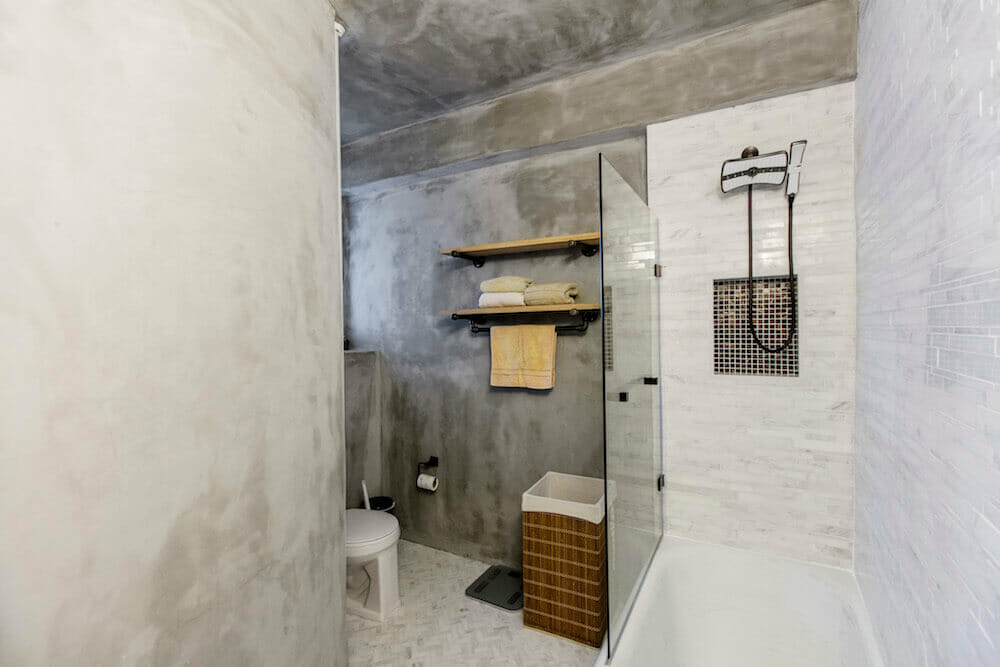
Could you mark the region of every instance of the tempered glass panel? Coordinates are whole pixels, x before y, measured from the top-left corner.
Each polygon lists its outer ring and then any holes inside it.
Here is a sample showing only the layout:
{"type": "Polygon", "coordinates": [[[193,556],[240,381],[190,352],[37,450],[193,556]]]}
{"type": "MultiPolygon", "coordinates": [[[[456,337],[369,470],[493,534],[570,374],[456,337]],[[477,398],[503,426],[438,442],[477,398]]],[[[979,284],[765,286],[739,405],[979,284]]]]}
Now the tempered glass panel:
{"type": "Polygon", "coordinates": [[[653,270],[657,260],[657,225],[646,204],[608,160],[601,155],[601,244],[603,292],[606,312],[604,331],[605,441],[609,608],[609,651],[614,652],[637,593],[662,534],[662,504],[656,481],[662,472],[660,422],[658,287],[653,270]]]}

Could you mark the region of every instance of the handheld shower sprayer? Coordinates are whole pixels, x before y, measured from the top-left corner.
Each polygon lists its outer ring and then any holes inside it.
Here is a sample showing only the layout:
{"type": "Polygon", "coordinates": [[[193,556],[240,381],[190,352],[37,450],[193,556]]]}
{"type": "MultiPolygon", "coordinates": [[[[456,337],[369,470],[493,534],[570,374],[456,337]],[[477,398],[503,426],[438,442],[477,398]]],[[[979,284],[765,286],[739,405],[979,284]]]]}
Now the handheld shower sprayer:
{"type": "Polygon", "coordinates": [[[787,169],[786,188],[786,197],[794,199],[798,192],[804,154],[807,142],[806,140],[798,140],[791,144],[789,152],[789,160],[787,169]]]}
{"type": "Polygon", "coordinates": [[[793,205],[799,189],[802,166],[807,140],[800,140],[792,143],[788,152],[782,151],[760,155],[758,149],[752,146],[745,148],[740,158],[723,162],[720,185],[723,193],[728,193],[743,187],[747,187],[748,245],[748,276],[747,280],[748,326],[755,344],[766,353],[777,354],[783,352],[792,344],[797,328],[797,306],[793,256],[793,205]],[[753,257],[753,189],[755,185],[772,185],[777,186],[786,185],[785,192],[788,204],[788,283],[790,310],[788,333],[783,343],[776,347],[769,347],[759,338],[754,320],[753,257]]]}

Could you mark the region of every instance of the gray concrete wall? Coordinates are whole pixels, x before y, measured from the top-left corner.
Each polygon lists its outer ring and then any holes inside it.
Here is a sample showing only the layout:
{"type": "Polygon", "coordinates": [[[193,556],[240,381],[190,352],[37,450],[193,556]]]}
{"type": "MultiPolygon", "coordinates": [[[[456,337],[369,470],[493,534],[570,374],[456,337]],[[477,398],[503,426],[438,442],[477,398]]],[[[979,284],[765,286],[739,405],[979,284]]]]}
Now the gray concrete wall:
{"type": "Polygon", "coordinates": [[[493,166],[352,199],[345,220],[346,303],[347,335],[358,348],[381,350],[389,379],[383,440],[387,492],[397,497],[404,538],[467,556],[520,564],[520,494],[548,470],[603,476],[601,338],[599,326],[580,336],[558,337],[555,389],[550,392],[491,389],[489,337],[471,335],[467,324],[440,317],[438,311],[476,305],[481,280],[505,274],[526,275],[540,281],[573,280],[581,284],[581,301],[599,301],[600,259],[566,251],[492,260],[478,270],[466,261],[439,255],[440,247],[596,230],[598,226],[598,152],[603,149],[642,193],[645,189],[645,148],[643,139],[631,139],[596,148],[587,148],[493,166]],[[431,496],[415,489],[416,463],[432,455],[440,457],[440,490],[431,496]]]}
{"type": "Polygon", "coordinates": [[[857,83],[858,353],[856,444],[856,571],[887,665],[1000,665],[1000,307],[1000,122],[1000,86],[996,71],[1000,14],[997,2],[863,0],[859,40],[861,69],[857,83]]]}
{"type": "Polygon", "coordinates": [[[386,383],[383,377],[383,366],[380,353],[376,351],[350,351],[345,353],[345,407],[346,475],[346,507],[351,508],[363,506],[362,483],[364,479],[370,496],[389,495],[383,488],[382,471],[382,437],[384,416],[383,399],[386,383]]]}
{"type": "Polygon", "coordinates": [[[342,607],[344,584],[343,511],[344,481],[336,42],[328,0],[262,0],[252,3],[116,2],[1,2],[0,157],[0,369],[0,665],[346,665],[342,607]]]}
{"type": "Polygon", "coordinates": [[[853,79],[856,73],[857,0],[824,0],[757,22],[727,30],[645,55],[543,84],[392,131],[360,139],[344,146],[344,185],[350,187],[504,153],[511,153],[631,127],[637,127],[697,112],[853,79]]]}

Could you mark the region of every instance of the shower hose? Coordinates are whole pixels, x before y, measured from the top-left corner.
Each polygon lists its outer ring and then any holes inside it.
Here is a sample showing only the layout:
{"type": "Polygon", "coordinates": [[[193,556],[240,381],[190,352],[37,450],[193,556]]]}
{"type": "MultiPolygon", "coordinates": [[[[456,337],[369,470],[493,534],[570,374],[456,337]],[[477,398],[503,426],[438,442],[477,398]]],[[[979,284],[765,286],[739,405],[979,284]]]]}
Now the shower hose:
{"type": "Polygon", "coordinates": [[[793,206],[795,195],[791,194],[787,196],[788,204],[788,237],[787,241],[788,251],[788,287],[790,295],[790,325],[787,337],[779,347],[768,347],[760,338],[756,330],[754,319],[753,258],[753,185],[748,186],[748,323],[752,337],[756,345],[767,353],[776,354],[783,352],[790,346],[796,333],[797,311],[796,290],[794,274],[792,241],[793,233],[793,206]]]}

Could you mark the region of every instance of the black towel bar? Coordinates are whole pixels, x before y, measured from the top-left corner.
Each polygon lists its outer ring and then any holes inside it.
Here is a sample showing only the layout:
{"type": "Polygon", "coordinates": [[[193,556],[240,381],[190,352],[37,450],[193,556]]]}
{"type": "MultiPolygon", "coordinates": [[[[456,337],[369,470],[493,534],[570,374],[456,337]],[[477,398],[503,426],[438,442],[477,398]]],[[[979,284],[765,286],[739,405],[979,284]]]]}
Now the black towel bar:
{"type": "MultiPolygon", "coordinates": [[[[583,311],[565,311],[568,316],[581,318],[579,323],[571,325],[560,325],[556,326],[556,334],[583,333],[587,331],[590,323],[598,320],[600,316],[600,311],[596,310],[585,310],[583,311]]],[[[488,333],[492,326],[484,326],[483,322],[487,319],[488,316],[468,314],[453,313],[451,316],[453,320],[464,319],[470,320],[470,330],[471,334],[488,333]]]]}

